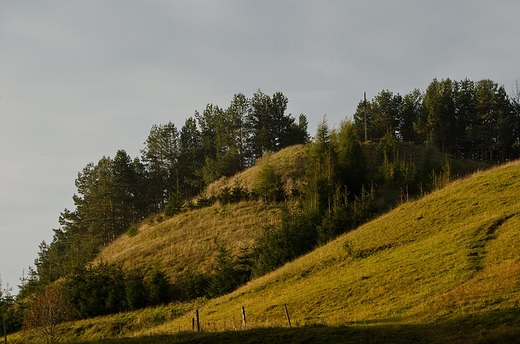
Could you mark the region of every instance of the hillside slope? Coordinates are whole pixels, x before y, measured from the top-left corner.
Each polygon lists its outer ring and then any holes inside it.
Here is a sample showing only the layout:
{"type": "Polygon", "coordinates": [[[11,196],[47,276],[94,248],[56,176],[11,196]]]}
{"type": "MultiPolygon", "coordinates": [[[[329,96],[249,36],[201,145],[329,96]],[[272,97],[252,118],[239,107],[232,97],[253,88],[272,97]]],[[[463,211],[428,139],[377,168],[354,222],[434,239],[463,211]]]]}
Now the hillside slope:
{"type": "Polygon", "coordinates": [[[224,247],[237,254],[240,247],[251,246],[253,242],[262,232],[262,228],[267,224],[276,224],[279,220],[280,209],[277,205],[251,201],[234,204],[222,205],[218,204],[180,214],[156,224],[141,226],[137,235],[130,237],[124,234],[100,253],[98,260],[111,263],[122,263],[124,268],[138,268],[149,269],[153,267],[157,267],[165,272],[172,282],[188,268],[192,268],[201,273],[209,272],[214,257],[219,247],[224,247]]]}
{"type": "MultiPolygon", "coordinates": [[[[241,329],[241,307],[247,312],[247,328],[275,327],[279,329],[288,327],[284,306],[287,305],[293,326],[320,325],[297,332],[284,330],[283,335],[289,336],[286,342],[301,342],[301,334],[327,332],[330,341],[331,336],[343,336],[346,325],[350,335],[361,331],[362,337],[345,338],[344,342],[356,342],[356,338],[374,342],[400,341],[405,342],[512,342],[520,330],[519,306],[520,302],[520,178],[520,161],[472,175],[415,201],[409,202],[265,276],[250,282],[233,293],[214,299],[172,305],[67,324],[69,339],[93,340],[108,336],[117,336],[116,323],[123,329],[124,336],[137,337],[137,342],[175,342],[180,339],[174,333],[192,330],[192,320],[198,308],[203,330],[210,331],[241,329]]],[[[215,248],[212,221],[247,223],[246,218],[251,217],[248,233],[252,233],[264,220],[263,214],[272,214],[275,220],[278,209],[256,202],[222,206],[218,205],[186,213],[145,229],[133,238],[124,238],[103,253],[104,259],[124,262],[129,266],[139,266],[146,256],[137,249],[144,242],[154,242],[155,247],[146,249],[150,256],[177,271],[182,268],[181,263],[169,260],[182,255],[194,258],[201,267],[212,259],[195,258],[189,242],[184,248],[188,251],[166,253],[175,241],[181,242],[200,231],[204,233],[198,240],[210,253],[215,248]],[[194,225],[197,220],[202,225],[191,233],[185,228],[194,225]]],[[[241,233],[232,231],[227,234],[231,238],[240,238],[241,233]]],[[[265,332],[252,330],[251,335],[266,336],[265,332]]],[[[198,342],[200,338],[189,337],[185,342],[198,342]]],[[[238,342],[244,340],[242,335],[236,337],[238,342]]]]}
{"type": "MultiPolygon", "coordinates": [[[[229,328],[234,319],[239,319],[241,306],[246,308],[248,316],[248,326],[284,326],[286,322],[282,306],[288,304],[294,325],[319,324],[336,325],[371,324],[442,324],[453,329],[453,337],[462,334],[471,340],[516,333],[520,328],[517,308],[520,302],[520,231],[520,163],[516,162],[478,174],[457,182],[420,200],[404,204],[393,211],[351,232],[268,275],[254,281],[233,293],[201,305],[200,312],[204,324],[213,324],[215,329],[229,328]]],[[[189,313],[154,329],[159,333],[189,328],[193,314],[189,313]]],[[[429,333],[434,340],[437,334],[429,333]]]]}
{"type": "MultiPolygon", "coordinates": [[[[141,226],[136,236],[130,237],[123,235],[101,251],[97,260],[112,263],[122,263],[124,268],[145,268],[157,267],[167,274],[172,282],[189,267],[194,267],[198,272],[205,273],[209,271],[218,247],[225,247],[233,253],[237,253],[240,247],[250,247],[254,241],[262,232],[263,226],[277,224],[280,220],[280,205],[259,201],[243,201],[237,204],[223,204],[217,203],[211,206],[182,213],[158,223],[154,222],[141,226]]],[[[296,145],[284,149],[266,158],[280,177],[285,189],[291,189],[304,173],[305,151],[303,145],[296,145]]],[[[251,193],[253,188],[262,162],[230,178],[223,178],[210,185],[203,196],[208,197],[216,197],[225,186],[230,189],[237,185],[251,193]]]]}

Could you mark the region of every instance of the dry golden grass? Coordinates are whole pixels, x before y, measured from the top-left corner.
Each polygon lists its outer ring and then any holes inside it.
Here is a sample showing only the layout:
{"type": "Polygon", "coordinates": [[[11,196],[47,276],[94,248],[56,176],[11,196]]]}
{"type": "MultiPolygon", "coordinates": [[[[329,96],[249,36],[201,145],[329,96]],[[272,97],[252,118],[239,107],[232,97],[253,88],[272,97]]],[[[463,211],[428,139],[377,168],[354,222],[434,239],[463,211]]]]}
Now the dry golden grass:
{"type": "Polygon", "coordinates": [[[98,259],[108,262],[122,263],[124,268],[141,268],[145,269],[156,266],[168,274],[173,283],[176,279],[177,275],[189,267],[195,267],[198,272],[206,272],[210,269],[218,247],[223,246],[235,253],[242,247],[251,246],[255,239],[262,233],[262,229],[265,225],[278,223],[280,212],[278,206],[255,201],[230,204],[223,206],[218,203],[206,208],[194,210],[182,213],[155,225],[145,225],[140,228],[137,235],[132,237],[122,236],[101,252],[98,259]]]}
{"type": "Polygon", "coordinates": [[[230,178],[223,178],[215,182],[208,186],[205,192],[206,197],[218,195],[223,187],[227,187],[231,188],[237,185],[251,192],[254,186],[263,159],[269,159],[269,162],[275,171],[281,178],[283,184],[287,194],[295,187],[305,172],[304,168],[306,160],[305,149],[305,145],[296,145],[284,149],[274,154],[265,156],[258,161],[256,165],[230,178]]]}

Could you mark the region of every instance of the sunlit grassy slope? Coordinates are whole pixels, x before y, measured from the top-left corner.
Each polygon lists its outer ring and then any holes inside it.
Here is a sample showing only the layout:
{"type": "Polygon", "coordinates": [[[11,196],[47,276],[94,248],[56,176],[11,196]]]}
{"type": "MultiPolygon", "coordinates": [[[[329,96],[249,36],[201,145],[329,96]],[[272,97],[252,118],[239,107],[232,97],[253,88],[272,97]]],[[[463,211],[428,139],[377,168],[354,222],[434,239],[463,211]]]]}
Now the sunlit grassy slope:
{"type": "Polygon", "coordinates": [[[263,161],[267,159],[269,163],[280,177],[285,191],[289,194],[292,188],[296,187],[301,180],[305,173],[306,153],[306,146],[302,145],[295,145],[286,148],[274,154],[265,156],[258,161],[257,164],[234,176],[229,178],[224,178],[213,183],[205,190],[205,195],[208,196],[216,195],[221,191],[223,187],[228,187],[233,188],[236,184],[247,190],[251,191],[254,187],[258,173],[262,165],[263,161]]]}
{"type": "Polygon", "coordinates": [[[156,267],[162,270],[168,275],[172,282],[189,267],[201,273],[210,272],[218,247],[224,247],[237,254],[240,247],[251,246],[253,242],[262,232],[262,228],[267,224],[276,224],[279,220],[280,209],[275,205],[255,201],[224,205],[216,204],[212,206],[180,214],[156,224],[142,226],[136,236],[130,237],[126,235],[122,236],[101,252],[98,259],[106,262],[123,264],[123,268],[139,268],[148,269],[156,267]]]}
{"type": "MultiPolygon", "coordinates": [[[[225,247],[235,253],[242,247],[250,246],[261,233],[264,226],[278,223],[280,219],[280,207],[275,204],[267,204],[260,201],[245,202],[223,205],[219,203],[209,207],[182,213],[159,223],[147,224],[140,227],[137,235],[130,237],[123,235],[103,250],[97,259],[112,263],[122,263],[125,268],[146,268],[157,267],[167,273],[173,283],[190,266],[199,272],[206,273],[210,271],[219,246],[225,247]]],[[[284,186],[290,189],[303,174],[305,157],[303,145],[297,145],[283,150],[269,157],[269,163],[280,176],[284,186]]],[[[218,194],[223,187],[233,187],[237,185],[249,191],[253,188],[261,163],[233,177],[219,180],[208,187],[206,197],[218,194]]]]}
{"type": "MultiPolygon", "coordinates": [[[[173,305],[68,324],[67,339],[98,340],[103,336],[118,337],[118,324],[122,324],[123,333],[128,339],[114,341],[118,343],[232,342],[251,343],[266,342],[401,342],[405,343],[428,342],[438,343],[457,342],[517,342],[520,325],[520,161],[476,174],[456,182],[419,200],[403,204],[394,210],[261,278],[254,280],[232,293],[213,300],[199,300],[194,303],[173,305]],[[196,308],[205,334],[190,333],[196,308]],[[241,310],[243,306],[246,312],[248,332],[232,330],[243,329],[241,310]],[[286,303],[293,328],[289,329],[284,307],[286,303]],[[223,329],[228,332],[210,334],[223,329]]],[[[218,215],[218,207],[207,209],[218,215]]],[[[121,252],[129,258],[135,254],[121,252]]]]}
{"type": "MultiPolygon", "coordinates": [[[[441,324],[455,330],[438,333],[424,333],[434,339],[440,336],[439,341],[447,340],[446,336],[466,336],[470,341],[520,332],[520,180],[520,163],[516,162],[469,177],[416,201],[404,204],[393,211],[351,232],[268,275],[254,281],[233,293],[199,306],[202,319],[208,330],[229,328],[240,319],[240,308],[244,306],[248,316],[248,326],[285,326],[286,322],[283,305],[288,304],[293,324],[297,326],[312,324],[340,325],[381,324],[405,324],[422,325],[441,324]]],[[[192,312],[153,329],[158,333],[189,328],[192,312]]]]}

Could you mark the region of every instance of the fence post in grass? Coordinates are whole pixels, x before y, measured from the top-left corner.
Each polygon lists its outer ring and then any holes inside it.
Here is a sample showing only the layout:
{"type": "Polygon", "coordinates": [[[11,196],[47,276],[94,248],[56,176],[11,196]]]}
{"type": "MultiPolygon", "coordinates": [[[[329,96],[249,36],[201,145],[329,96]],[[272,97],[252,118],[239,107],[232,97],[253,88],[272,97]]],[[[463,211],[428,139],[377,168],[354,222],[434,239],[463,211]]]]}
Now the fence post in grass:
{"type": "Polygon", "coordinates": [[[288,308],[286,303],[284,303],[285,312],[289,327],[293,327],[291,325],[290,314],[289,316],[288,308]]]}
{"type": "Polygon", "coordinates": [[[242,314],[243,324],[244,328],[245,328],[247,324],[246,321],[246,317],[245,308],[246,307],[242,306],[242,314]]]}
{"type": "Polygon", "coordinates": [[[197,332],[200,332],[200,322],[199,315],[199,311],[197,308],[196,313],[196,320],[197,328],[197,332]]]}
{"type": "Polygon", "coordinates": [[[191,320],[192,324],[192,331],[196,330],[195,329],[195,319],[193,316],[191,320]]]}

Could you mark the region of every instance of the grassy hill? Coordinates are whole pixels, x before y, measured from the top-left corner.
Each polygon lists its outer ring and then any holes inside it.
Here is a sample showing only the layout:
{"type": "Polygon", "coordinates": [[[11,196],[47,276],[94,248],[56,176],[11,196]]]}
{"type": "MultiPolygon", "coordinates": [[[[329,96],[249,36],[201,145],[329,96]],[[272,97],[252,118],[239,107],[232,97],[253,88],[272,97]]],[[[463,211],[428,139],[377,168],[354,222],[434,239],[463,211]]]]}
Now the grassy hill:
{"type": "MultiPolygon", "coordinates": [[[[392,211],[269,274],[251,282],[234,292],[216,299],[195,301],[65,324],[65,337],[68,341],[103,342],[102,337],[112,337],[114,343],[277,342],[402,342],[406,343],[487,342],[517,342],[520,331],[520,230],[520,161],[469,176],[416,201],[404,203],[392,211]],[[204,333],[192,333],[192,320],[198,310],[204,333]],[[289,329],[284,307],[286,303],[292,324],[289,329]],[[247,325],[242,324],[241,308],[246,310],[247,325]]],[[[209,260],[194,257],[192,244],[210,252],[214,246],[211,233],[218,230],[216,224],[240,222],[242,228],[254,229],[263,222],[262,212],[276,214],[276,208],[258,204],[241,203],[224,207],[218,206],[192,211],[151,227],[144,227],[134,238],[124,238],[103,253],[104,258],[124,261],[130,266],[139,265],[145,255],[138,250],[140,242],[155,242],[144,251],[176,271],[183,267],[171,257],[190,256],[199,264],[209,260]],[[184,243],[178,248],[172,248],[172,242],[189,240],[178,228],[194,225],[196,218],[207,225],[197,228],[193,227],[192,236],[201,235],[197,243],[184,243]],[[174,235],[166,241],[165,235],[174,235]]],[[[219,231],[217,236],[230,241],[236,236],[238,242],[253,239],[237,230],[232,234],[219,231]]],[[[11,338],[11,343],[24,342],[30,335],[23,339],[11,338]]]]}
{"type": "MultiPolygon", "coordinates": [[[[267,225],[275,225],[280,222],[280,205],[258,201],[244,201],[236,204],[226,204],[216,203],[211,206],[182,213],[171,218],[160,222],[153,221],[140,227],[137,234],[131,237],[123,235],[102,251],[96,260],[114,263],[122,263],[124,268],[142,268],[157,267],[167,273],[171,282],[175,282],[178,276],[191,267],[202,273],[207,273],[211,269],[218,246],[224,246],[233,253],[237,253],[241,247],[251,246],[254,241],[262,232],[262,228],[267,225]]],[[[304,172],[305,154],[303,145],[297,145],[283,150],[267,158],[275,170],[281,177],[284,187],[290,189],[301,177],[304,172]]],[[[203,196],[209,197],[217,195],[225,187],[231,188],[237,185],[250,192],[255,184],[256,177],[260,169],[260,163],[235,176],[219,180],[210,185],[203,196]]]]}
{"type": "Polygon", "coordinates": [[[126,235],[122,236],[101,252],[98,259],[109,263],[122,263],[124,268],[144,268],[157,267],[166,273],[172,282],[189,267],[195,268],[198,272],[205,273],[209,271],[218,247],[224,246],[235,253],[242,247],[249,246],[261,233],[262,227],[267,224],[276,224],[279,220],[279,207],[274,204],[268,204],[255,201],[224,205],[216,204],[212,206],[183,213],[159,223],[142,225],[135,236],[130,237],[126,235]]]}
{"type": "MultiPolygon", "coordinates": [[[[410,202],[268,275],[254,281],[233,293],[200,306],[200,312],[205,324],[214,324],[216,329],[222,329],[240,316],[240,307],[244,306],[248,314],[248,326],[282,326],[286,325],[282,305],[288,304],[294,325],[354,326],[364,328],[392,324],[403,328],[404,334],[436,342],[444,342],[459,338],[471,342],[511,338],[520,331],[519,309],[520,293],[520,253],[518,249],[520,217],[520,164],[519,162],[477,174],[414,202],[410,202]],[[410,327],[410,334],[404,329],[410,327]]],[[[193,314],[188,314],[154,329],[159,333],[177,328],[186,329],[193,314]]]]}

